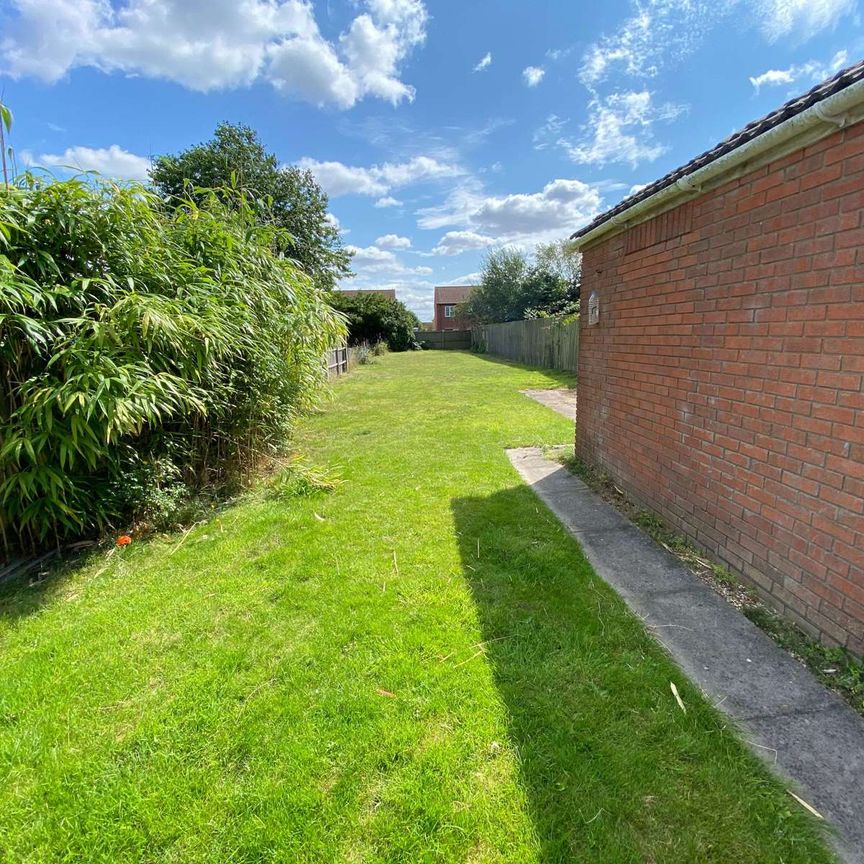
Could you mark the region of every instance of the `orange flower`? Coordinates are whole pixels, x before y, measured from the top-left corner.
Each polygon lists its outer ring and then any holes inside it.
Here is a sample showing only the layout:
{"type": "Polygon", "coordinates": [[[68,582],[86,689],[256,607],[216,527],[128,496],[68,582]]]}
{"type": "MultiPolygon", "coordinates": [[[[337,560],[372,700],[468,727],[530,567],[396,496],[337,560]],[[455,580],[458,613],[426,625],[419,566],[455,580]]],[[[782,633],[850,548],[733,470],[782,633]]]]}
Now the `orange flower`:
{"type": "Polygon", "coordinates": [[[122,535],[118,537],[116,542],[118,546],[126,546],[132,543],[132,538],[128,535],[122,535]]]}

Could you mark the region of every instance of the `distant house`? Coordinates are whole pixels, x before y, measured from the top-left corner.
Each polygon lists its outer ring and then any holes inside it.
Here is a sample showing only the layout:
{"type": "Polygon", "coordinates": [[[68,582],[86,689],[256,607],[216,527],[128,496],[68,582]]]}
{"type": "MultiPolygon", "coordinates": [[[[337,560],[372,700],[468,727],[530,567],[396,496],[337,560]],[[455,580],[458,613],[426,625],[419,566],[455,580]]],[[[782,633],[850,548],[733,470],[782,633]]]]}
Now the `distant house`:
{"type": "Polygon", "coordinates": [[[397,299],[395,289],[352,289],[350,290],[340,290],[340,293],[350,297],[359,297],[377,295],[393,301],[397,299]]]}
{"type": "Polygon", "coordinates": [[[438,331],[467,329],[470,325],[466,320],[457,317],[457,306],[466,301],[473,290],[475,286],[436,286],[434,290],[434,329],[438,331]]]}

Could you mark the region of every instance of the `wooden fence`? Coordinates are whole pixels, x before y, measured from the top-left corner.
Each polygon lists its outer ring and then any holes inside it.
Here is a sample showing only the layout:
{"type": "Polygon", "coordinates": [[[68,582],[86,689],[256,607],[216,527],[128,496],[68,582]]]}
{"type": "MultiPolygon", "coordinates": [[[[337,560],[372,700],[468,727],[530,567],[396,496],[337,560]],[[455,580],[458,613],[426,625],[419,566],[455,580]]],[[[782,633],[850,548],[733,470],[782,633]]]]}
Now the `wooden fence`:
{"type": "Polygon", "coordinates": [[[579,322],[564,323],[551,319],[533,319],[498,324],[478,325],[472,330],[472,346],[475,350],[537,367],[578,372],[579,322]]]}
{"type": "Polygon", "coordinates": [[[472,346],[472,332],[468,330],[444,330],[440,331],[417,331],[417,340],[424,349],[451,350],[469,350],[472,346]]]}
{"type": "Polygon", "coordinates": [[[326,361],[328,378],[338,377],[347,373],[349,368],[349,350],[346,344],[334,348],[327,352],[326,361]]]}

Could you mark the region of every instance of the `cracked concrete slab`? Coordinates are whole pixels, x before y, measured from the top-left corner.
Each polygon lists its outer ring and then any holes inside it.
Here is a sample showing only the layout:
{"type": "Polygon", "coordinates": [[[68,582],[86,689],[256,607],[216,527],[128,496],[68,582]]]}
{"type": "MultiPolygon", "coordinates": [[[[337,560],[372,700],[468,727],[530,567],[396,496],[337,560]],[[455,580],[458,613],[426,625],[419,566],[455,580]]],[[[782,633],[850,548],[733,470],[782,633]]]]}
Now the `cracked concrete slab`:
{"type": "Polygon", "coordinates": [[[578,541],[596,572],[620,594],[685,672],[736,725],[756,752],[782,775],[797,783],[799,793],[838,829],[837,848],[847,864],[864,864],[864,721],[842,699],[819,683],[807,670],[736,609],[564,467],[545,457],[541,448],[520,448],[507,453],[516,470],[578,541]]]}

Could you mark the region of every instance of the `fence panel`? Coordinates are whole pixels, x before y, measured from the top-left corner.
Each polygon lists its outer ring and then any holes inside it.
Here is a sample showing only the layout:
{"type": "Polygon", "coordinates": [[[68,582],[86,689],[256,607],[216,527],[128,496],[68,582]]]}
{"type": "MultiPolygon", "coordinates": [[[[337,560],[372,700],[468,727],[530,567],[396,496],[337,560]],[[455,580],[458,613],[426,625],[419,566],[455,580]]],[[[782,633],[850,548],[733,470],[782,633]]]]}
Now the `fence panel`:
{"type": "Polygon", "coordinates": [[[539,367],[574,372],[578,372],[579,322],[564,323],[551,319],[533,319],[496,324],[478,325],[472,331],[472,347],[476,350],[522,363],[539,367]]]}
{"type": "Polygon", "coordinates": [[[441,331],[421,331],[417,333],[418,340],[424,349],[451,350],[469,350],[472,346],[472,332],[468,330],[445,330],[441,331]]]}
{"type": "Polygon", "coordinates": [[[342,345],[329,350],[326,358],[328,379],[348,373],[349,357],[349,351],[347,345],[342,345]]]}

